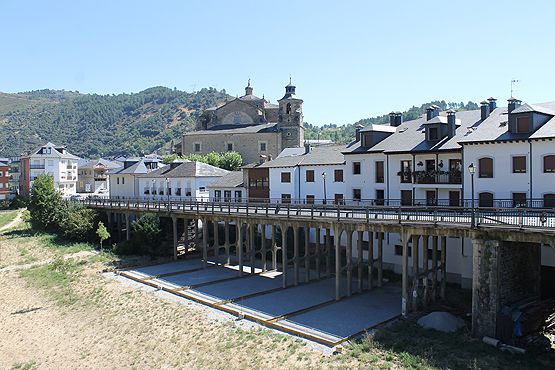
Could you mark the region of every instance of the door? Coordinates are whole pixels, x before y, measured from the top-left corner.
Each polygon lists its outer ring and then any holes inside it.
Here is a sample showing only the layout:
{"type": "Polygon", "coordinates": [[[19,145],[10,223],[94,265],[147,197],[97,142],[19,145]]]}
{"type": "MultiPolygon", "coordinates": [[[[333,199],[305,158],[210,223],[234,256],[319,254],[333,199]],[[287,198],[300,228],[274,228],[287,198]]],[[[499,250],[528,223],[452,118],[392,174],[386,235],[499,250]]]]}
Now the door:
{"type": "Polygon", "coordinates": [[[412,190],[401,190],[401,205],[404,206],[411,206],[412,204],[412,190]]]}
{"type": "Polygon", "coordinates": [[[514,208],[519,207],[526,207],[526,193],[514,193],[512,194],[513,206],[514,208]]]}
{"type": "Polygon", "coordinates": [[[461,160],[459,159],[450,159],[449,162],[449,183],[452,184],[458,184],[462,183],[461,170],[461,160]]]}
{"type": "Polygon", "coordinates": [[[428,190],[427,192],[426,190],[426,205],[429,206],[433,206],[437,205],[436,195],[436,191],[432,190],[428,190]]]}
{"type": "Polygon", "coordinates": [[[449,206],[452,207],[459,207],[460,205],[460,192],[458,191],[449,191],[449,206]]]}

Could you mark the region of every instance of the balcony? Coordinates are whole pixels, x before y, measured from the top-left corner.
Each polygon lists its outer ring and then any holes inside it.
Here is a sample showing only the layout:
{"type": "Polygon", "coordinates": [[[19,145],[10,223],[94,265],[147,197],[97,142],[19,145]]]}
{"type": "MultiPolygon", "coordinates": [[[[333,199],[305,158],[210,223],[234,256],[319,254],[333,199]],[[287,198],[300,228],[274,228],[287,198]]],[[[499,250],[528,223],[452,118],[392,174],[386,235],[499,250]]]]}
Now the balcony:
{"type": "Polygon", "coordinates": [[[441,171],[434,170],[430,171],[415,171],[413,175],[415,184],[462,184],[462,180],[461,171],[457,170],[447,171],[441,171]]]}
{"type": "Polygon", "coordinates": [[[399,170],[398,175],[400,178],[400,182],[403,183],[412,183],[412,172],[410,171],[400,171],[399,170]]]}
{"type": "Polygon", "coordinates": [[[31,164],[30,167],[30,169],[45,169],[45,164],[31,164]]]}

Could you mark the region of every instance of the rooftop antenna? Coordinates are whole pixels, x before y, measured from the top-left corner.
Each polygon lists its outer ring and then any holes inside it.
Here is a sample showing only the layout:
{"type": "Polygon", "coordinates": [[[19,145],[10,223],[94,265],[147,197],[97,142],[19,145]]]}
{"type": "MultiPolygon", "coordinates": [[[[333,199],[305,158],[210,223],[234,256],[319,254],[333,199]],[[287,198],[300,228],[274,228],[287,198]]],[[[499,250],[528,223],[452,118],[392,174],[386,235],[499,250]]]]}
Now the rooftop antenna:
{"type": "Polygon", "coordinates": [[[292,84],[292,78],[290,73],[290,77],[289,84],[292,84]]]}
{"type": "Polygon", "coordinates": [[[520,81],[516,79],[512,79],[511,82],[511,90],[510,97],[513,98],[513,93],[515,89],[514,86],[520,81]]]}

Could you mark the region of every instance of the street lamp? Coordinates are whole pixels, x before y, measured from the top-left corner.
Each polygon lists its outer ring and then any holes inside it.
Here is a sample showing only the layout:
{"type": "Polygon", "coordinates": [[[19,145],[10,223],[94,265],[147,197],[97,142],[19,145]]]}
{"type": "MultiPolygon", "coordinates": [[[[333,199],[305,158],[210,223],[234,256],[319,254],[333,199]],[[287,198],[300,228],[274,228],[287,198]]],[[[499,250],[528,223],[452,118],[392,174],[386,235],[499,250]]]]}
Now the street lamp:
{"type": "Polygon", "coordinates": [[[166,186],[166,192],[167,196],[168,206],[169,208],[170,197],[169,190],[169,186],[170,182],[169,178],[165,178],[166,186]]]}
{"type": "Polygon", "coordinates": [[[471,192],[472,212],[471,223],[471,227],[475,228],[475,208],[474,187],[474,175],[476,171],[476,169],[473,163],[472,163],[468,166],[468,170],[471,176],[471,192]]]}
{"type": "Polygon", "coordinates": [[[324,195],[323,204],[327,204],[327,200],[326,183],[326,173],[324,172],[322,172],[323,184],[323,189],[324,195]]]}

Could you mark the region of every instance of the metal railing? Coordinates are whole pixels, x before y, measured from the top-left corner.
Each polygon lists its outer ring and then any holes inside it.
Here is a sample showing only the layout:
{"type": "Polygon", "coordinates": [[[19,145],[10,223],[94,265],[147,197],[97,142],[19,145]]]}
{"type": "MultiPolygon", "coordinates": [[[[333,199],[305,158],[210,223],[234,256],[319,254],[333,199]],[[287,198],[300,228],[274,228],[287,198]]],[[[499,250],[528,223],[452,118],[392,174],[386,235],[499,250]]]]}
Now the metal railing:
{"type": "Polygon", "coordinates": [[[353,220],[363,222],[378,222],[413,223],[417,222],[428,223],[439,223],[463,225],[467,227],[489,226],[550,229],[555,232],[555,209],[535,208],[453,207],[433,206],[378,206],[339,204],[265,203],[251,202],[214,202],[206,199],[198,200],[192,198],[181,200],[162,200],[91,198],[79,200],[74,200],[92,208],[116,210],[130,210],[172,213],[216,214],[265,216],[269,218],[306,219],[314,220],[329,219],[341,221],[353,220]]]}

